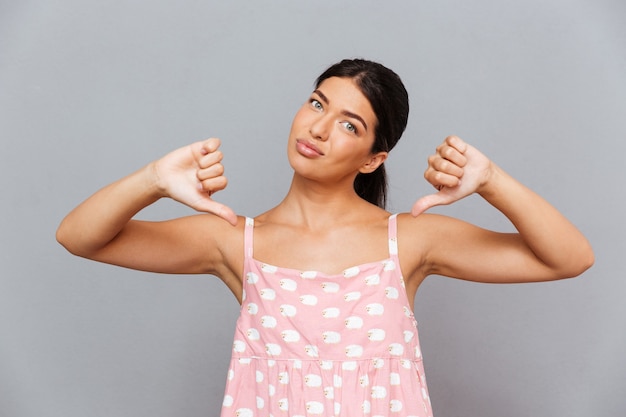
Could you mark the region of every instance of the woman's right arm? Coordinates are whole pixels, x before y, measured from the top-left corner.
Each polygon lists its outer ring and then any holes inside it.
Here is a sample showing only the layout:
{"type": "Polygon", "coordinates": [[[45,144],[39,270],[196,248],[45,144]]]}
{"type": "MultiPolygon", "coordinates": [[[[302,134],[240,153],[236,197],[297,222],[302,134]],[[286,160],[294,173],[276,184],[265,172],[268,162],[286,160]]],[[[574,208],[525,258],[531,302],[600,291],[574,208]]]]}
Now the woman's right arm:
{"type": "Polygon", "coordinates": [[[231,209],[211,199],[211,194],[224,188],[227,182],[224,176],[218,139],[209,139],[179,149],[95,193],[69,213],[57,229],[57,239],[67,250],[76,255],[95,260],[135,269],[168,273],[215,273],[224,262],[221,245],[239,234],[231,225],[236,225],[237,217],[231,209]],[[187,205],[199,211],[212,213],[217,215],[192,216],[161,222],[131,220],[139,211],[163,197],[168,197],[187,205]]]}

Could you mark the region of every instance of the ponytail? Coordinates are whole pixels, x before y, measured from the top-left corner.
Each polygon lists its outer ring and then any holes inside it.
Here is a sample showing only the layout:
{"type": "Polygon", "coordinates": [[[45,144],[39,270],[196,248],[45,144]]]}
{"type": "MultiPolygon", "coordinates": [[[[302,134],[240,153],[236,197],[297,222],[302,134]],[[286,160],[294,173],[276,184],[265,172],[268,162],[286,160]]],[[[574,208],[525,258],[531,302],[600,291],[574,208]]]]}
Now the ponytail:
{"type": "Polygon", "coordinates": [[[386,205],[387,195],[387,178],[384,163],[373,172],[366,174],[361,173],[357,174],[354,183],[354,189],[359,196],[367,201],[384,209],[386,205]]]}

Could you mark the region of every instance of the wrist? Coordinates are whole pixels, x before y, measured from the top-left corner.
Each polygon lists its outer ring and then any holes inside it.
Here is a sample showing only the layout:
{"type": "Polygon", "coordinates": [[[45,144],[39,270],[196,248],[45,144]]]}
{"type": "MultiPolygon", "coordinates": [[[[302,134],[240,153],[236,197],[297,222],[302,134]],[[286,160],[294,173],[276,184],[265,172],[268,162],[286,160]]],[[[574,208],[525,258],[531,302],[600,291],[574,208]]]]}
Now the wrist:
{"type": "Polygon", "coordinates": [[[490,166],[488,170],[486,170],[485,177],[481,184],[477,189],[477,193],[487,200],[489,200],[494,197],[498,195],[498,190],[500,189],[502,181],[505,179],[506,175],[497,165],[490,161],[490,166]]]}
{"type": "Polygon", "coordinates": [[[144,189],[150,196],[156,200],[168,196],[165,186],[159,173],[157,165],[158,161],[153,161],[140,170],[140,174],[142,175],[142,180],[144,183],[144,189]]]}

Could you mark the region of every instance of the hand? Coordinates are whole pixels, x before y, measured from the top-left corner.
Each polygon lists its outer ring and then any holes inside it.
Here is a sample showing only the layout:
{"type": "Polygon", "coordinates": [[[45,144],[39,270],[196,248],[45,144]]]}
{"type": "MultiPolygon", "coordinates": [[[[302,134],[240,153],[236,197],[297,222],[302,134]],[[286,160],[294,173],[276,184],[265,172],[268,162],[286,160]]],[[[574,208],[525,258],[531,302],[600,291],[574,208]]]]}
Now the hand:
{"type": "Polygon", "coordinates": [[[168,154],[153,164],[158,186],[162,190],[162,194],[199,211],[212,213],[223,218],[233,225],[237,224],[237,217],[233,210],[226,206],[213,200],[211,195],[225,188],[227,184],[227,179],[223,174],[225,169],[221,163],[223,155],[218,149],[220,145],[220,140],[216,138],[211,138],[178,149],[168,154]]]}
{"type": "Polygon", "coordinates": [[[439,192],[419,198],[412,208],[411,214],[416,217],[433,206],[450,204],[463,198],[475,192],[480,192],[481,188],[487,183],[493,168],[490,160],[475,148],[455,136],[450,136],[436,149],[436,153],[428,158],[428,167],[424,174],[426,180],[439,190],[439,192]]]}

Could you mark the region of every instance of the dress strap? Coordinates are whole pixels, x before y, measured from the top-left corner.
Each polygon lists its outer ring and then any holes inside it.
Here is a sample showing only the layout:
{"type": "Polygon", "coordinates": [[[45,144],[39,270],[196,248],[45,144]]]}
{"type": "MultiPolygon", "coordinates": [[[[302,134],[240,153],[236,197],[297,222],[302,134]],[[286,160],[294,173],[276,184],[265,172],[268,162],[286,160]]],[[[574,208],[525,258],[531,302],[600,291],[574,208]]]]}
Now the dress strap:
{"type": "Polygon", "coordinates": [[[253,258],[253,239],[254,223],[254,219],[247,216],[245,220],[244,239],[244,251],[245,257],[249,258],[253,258]]]}
{"type": "Polygon", "coordinates": [[[397,213],[391,215],[388,220],[388,231],[389,253],[391,258],[395,258],[398,254],[397,233],[397,213]]]}

